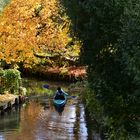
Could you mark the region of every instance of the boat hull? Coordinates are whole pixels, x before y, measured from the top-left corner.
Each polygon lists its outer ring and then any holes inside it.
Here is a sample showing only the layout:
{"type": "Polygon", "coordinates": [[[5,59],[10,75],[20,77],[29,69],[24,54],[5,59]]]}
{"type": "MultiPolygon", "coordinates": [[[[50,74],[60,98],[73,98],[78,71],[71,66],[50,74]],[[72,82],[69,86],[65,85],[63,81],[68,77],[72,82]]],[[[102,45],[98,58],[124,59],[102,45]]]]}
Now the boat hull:
{"type": "Polygon", "coordinates": [[[66,96],[64,96],[63,99],[59,98],[55,98],[54,96],[53,103],[54,105],[58,107],[61,107],[65,105],[66,103],[66,96]]]}

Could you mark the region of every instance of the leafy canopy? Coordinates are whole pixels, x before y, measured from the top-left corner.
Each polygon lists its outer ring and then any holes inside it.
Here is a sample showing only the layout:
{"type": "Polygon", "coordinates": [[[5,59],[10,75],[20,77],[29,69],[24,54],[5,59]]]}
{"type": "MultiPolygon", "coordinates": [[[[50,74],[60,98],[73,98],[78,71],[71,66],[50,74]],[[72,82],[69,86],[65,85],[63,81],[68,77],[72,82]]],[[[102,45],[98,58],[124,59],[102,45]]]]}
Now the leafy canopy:
{"type": "Polygon", "coordinates": [[[71,23],[67,15],[65,14],[64,9],[59,2],[60,1],[54,0],[50,0],[52,1],[46,0],[29,0],[31,1],[25,0],[12,0],[9,5],[5,8],[0,18],[0,59],[4,61],[9,64],[22,63],[23,63],[24,67],[31,67],[41,62],[39,61],[42,61],[33,54],[40,53],[60,53],[60,51],[63,55],[68,56],[70,52],[75,52],[79,55],[79,45],[78,43],[74,43],[74,45],[69,45],[73,40],[69,32],[70,30],[70,25],[71,23]],[[77,46],[75,49],[75,45],[77,46]]]}

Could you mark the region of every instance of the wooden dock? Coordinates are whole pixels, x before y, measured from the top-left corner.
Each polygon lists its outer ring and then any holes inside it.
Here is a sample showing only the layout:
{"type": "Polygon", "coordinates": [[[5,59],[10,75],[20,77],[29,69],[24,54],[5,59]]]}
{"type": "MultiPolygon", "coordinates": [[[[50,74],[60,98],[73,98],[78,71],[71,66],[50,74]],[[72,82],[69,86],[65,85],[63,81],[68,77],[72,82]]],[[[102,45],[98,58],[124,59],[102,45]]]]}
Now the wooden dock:
{"type": "Polygon", "coordinates": [[[22,103],[24,98],[23,96],[11,94],[5,93],[7,94],[4,94],[0,95],[0,114],[4,114],[5,111],[8,110],[12,109],[13,106],[16,106],[22,103]]]}

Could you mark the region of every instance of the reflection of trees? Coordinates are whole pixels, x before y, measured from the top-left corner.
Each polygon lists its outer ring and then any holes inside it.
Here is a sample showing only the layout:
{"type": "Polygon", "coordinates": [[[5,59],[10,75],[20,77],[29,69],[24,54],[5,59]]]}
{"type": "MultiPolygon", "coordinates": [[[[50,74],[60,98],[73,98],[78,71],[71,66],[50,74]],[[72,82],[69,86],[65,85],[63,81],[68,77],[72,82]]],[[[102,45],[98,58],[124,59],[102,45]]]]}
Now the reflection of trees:
{"type": "Polygon", "coordinates": [[[87,136],[87,130],[85,120],[84,108],[82,104],[77,104],[76,107],[76,118],[74,126],[74,137],[77,139],[81,139],[79,140],[85,139],[83,140],[87,139],[88,134],[87,136]]]}
{"type": "Polygon", "coordinates": [[[62,121],[60,116],[59,116],[58,112],[55,111],[55,109],[51,103],[47,103],[50,104],[50,107],[40,114],[38,123],[35,131],[35,135],[36,139],[49,139],[47,140],[52,139],[52,140],[56,139],[62,135],[64,131],[63,130],[63,126],[61,121],[62,121]]]}
{"type": "Polygon", "coordinates": [[[76,113],[75,111],[76,115],[76,118],[74,126],[74,135],[77,140],[79,136],[78,137],[78,133],[80,129],[80,124],[79,120],[80,116],[80,109],[78,103],[76,106],[76,113]]]}
{"type": "Polygon", "coordinates": [[[22,140],[20,139],[25,140],[33,140],[34,136],[34,132],[31,130],[35,130],[36,124],[38,120],[38,117],[40,113],[41,107],[38,103],[38,105],[34,102],[30,102],[26,107],[21,109],[20,117],[21,119],[20,125],[22,129],[21,128],[19,132],[9,136],[9,135],[6,136],[6,140],[22,140]]]}
{"type": "Polygon", "coordinates": [[[74,105],[71,106],[68,101],[61,116],[56,112],[54,107],[50,104],[51,107],[47,108],[44,110],[43,106],[41,106],[40,102],[31,101],[23,108],[21,108],[20,115],[20,127],[19,131],[10,135],[6,135],[5,138],[7,140],[27,140],[50,139],[54,140],[55,139],[75,139],[86,140],[87,136],[86,133],[84,117],[83,110],[83,106],[77,104],[76,106],[74,105]],[[84,128],[84,132],[83,130],[84,128]]]}
{"type": "Polygon", "coordinates": [[[8,132],[10,130],[17,131],[20,127],[20,108],[15,108],[15,110],[9,111],[5,112],[3,116],[0,116],[0,131],[8,132]]]}
{"type": "Polygon", "coordinates": [[[86,109],[85,108],[85,113],[86,115],[85,116],[87,128],[88,137],[91,138],[96,139],[94,140],[98,139],[96,140],[101,140],[102,134],[101,133],[101,129],[97,122],[95,121],[97,120],[92,119],[90,115],[89,114],[88,110],[86,109]]]}

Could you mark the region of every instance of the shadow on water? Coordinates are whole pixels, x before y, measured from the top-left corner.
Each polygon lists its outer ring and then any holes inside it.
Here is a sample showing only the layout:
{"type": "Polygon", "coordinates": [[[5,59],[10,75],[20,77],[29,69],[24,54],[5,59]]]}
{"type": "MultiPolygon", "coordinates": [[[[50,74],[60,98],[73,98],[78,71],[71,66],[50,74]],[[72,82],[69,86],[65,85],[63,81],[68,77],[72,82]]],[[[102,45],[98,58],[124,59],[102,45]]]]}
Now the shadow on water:
{"type": "MultiPolygon", "coordinates": [[[[95,136],[93,139],[93,135],[94,131],[88,129],[93,129],[92,127],[88,127],[89,124],[94,126],[95,125],[91,122],[87,122],[84,105],[83,106],[82,102],[79,103],[77,99],[78,98],[68,98],[67,102],[63,108],[55,108],[53,104],[52,99],[47,96],[41,94],[41,96],[35,95],[34,96],[29,98],[29,101],[20,108],[17,110],[13,109],[8,115],[8,112],[3,116],[0,117],[0,140],[100,140],[99,137],[95,138],[95,136]]],[[[39,81],[37,85],[35,83],[30,81],[30,83],[34,84],[37,86],[39,83],[39,87],[43,84],[39,81]]],[[[52,83],[51,87],[58,87],[57,83],[52,83]]],[[[67,85],[63,85],[63,87],[67,88],[67,85]]],[[[36,93],[37,95],[37,90],[36,93]]]]}

